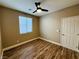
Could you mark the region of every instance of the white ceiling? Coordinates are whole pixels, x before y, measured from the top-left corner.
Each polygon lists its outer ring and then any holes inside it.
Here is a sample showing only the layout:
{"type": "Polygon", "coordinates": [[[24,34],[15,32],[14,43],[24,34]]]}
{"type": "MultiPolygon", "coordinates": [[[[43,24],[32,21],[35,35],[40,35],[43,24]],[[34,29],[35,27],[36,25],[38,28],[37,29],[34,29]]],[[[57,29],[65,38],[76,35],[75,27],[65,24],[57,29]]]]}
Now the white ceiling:
{"type": "Polygon", "coordinates": [[[49,13],[57,11],[65,8],[68,7],[78,4],[79,4],[79,0],[0,0],[0,4],[9,8],[15,9],[20,11],[34,15],[39,16],[45,15],[49,13]],[[33,13],[33,12],[36,8],[34,3],[37,2],[41,2],[41,7],[49,10],[49,12],[33,13]],[[28,10],[31,9],[33,10],[28,10]]]}

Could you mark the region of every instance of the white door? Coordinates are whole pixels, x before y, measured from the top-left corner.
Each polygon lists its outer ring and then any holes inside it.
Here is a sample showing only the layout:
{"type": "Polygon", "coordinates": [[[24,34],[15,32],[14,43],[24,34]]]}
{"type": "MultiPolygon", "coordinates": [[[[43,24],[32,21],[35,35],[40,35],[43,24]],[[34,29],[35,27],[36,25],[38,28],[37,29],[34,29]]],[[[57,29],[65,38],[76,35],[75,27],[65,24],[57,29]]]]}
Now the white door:
{"type": "Polygon", "coordinates": [[[60,40],[62,45],[67,47],[70,48],[74,49],[78,49],[78,45],[79,33],[79,16],[74,16],[76,17],[70,17],[62,19],[61,26],[61,40],[60,40]]]}

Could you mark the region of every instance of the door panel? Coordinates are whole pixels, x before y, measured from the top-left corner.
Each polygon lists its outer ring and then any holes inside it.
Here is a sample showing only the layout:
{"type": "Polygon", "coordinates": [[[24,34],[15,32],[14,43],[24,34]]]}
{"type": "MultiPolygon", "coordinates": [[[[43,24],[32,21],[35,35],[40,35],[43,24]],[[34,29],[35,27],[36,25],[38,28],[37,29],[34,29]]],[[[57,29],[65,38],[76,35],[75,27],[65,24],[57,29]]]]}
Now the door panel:
{"type": "Polygon", "coordinates": [[[74,44],[77,43],[76,45],[76,49],[77,47],[79,51],[79,16],[76,16],[74,17],[75,21],[75,38],[78,39],[74,41],[74,44]]]}

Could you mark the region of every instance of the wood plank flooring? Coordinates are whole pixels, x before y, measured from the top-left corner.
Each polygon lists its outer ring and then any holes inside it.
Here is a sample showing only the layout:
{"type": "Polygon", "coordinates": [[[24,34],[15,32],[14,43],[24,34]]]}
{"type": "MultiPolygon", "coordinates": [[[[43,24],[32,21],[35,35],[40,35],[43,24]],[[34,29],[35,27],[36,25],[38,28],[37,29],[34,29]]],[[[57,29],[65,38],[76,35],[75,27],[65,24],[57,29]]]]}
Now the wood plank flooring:
{"type": "Polygon", "coordinates": [[[79,59],[79,53],[68,49],[54,44],[44,41],[40,39],[36,40],[33,40],[35,41],[30,42],[18,47],[4,52],[4,56],[3,59],[79,59]]]}

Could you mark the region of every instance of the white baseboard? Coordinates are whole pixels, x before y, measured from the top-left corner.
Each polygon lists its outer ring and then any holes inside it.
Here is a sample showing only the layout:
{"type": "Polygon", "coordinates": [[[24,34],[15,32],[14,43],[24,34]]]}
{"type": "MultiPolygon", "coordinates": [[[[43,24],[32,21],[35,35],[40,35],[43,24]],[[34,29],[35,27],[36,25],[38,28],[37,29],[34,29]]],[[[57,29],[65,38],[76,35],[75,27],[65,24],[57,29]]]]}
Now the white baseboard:
{"type": "Polygon", "coordinates": [[[10,49],[17,47],[26,43],[30,42],[34,40],[39,39],[39,37],[38,37],[36,38],[35,38],[28,40],[24,42],[19,43],[12,46],[10,46],[6,48],[3,49],[3,52],[10,49]]]}
{"type": "Polygon", "coordinates": [[[61,44],[50,40],[40,37],[39,38],[41,39],[54,44],[61,46],[61,44]]]}
{"type": "Polygon", "coordinates": [[[54,44],[64,47],[68,49],[70,49],[74,51],[79,52],[79,50],[70,48],[62,45],[62,44],[49,40],[41,37],[38,37],[41,39],[54,44]]]}

